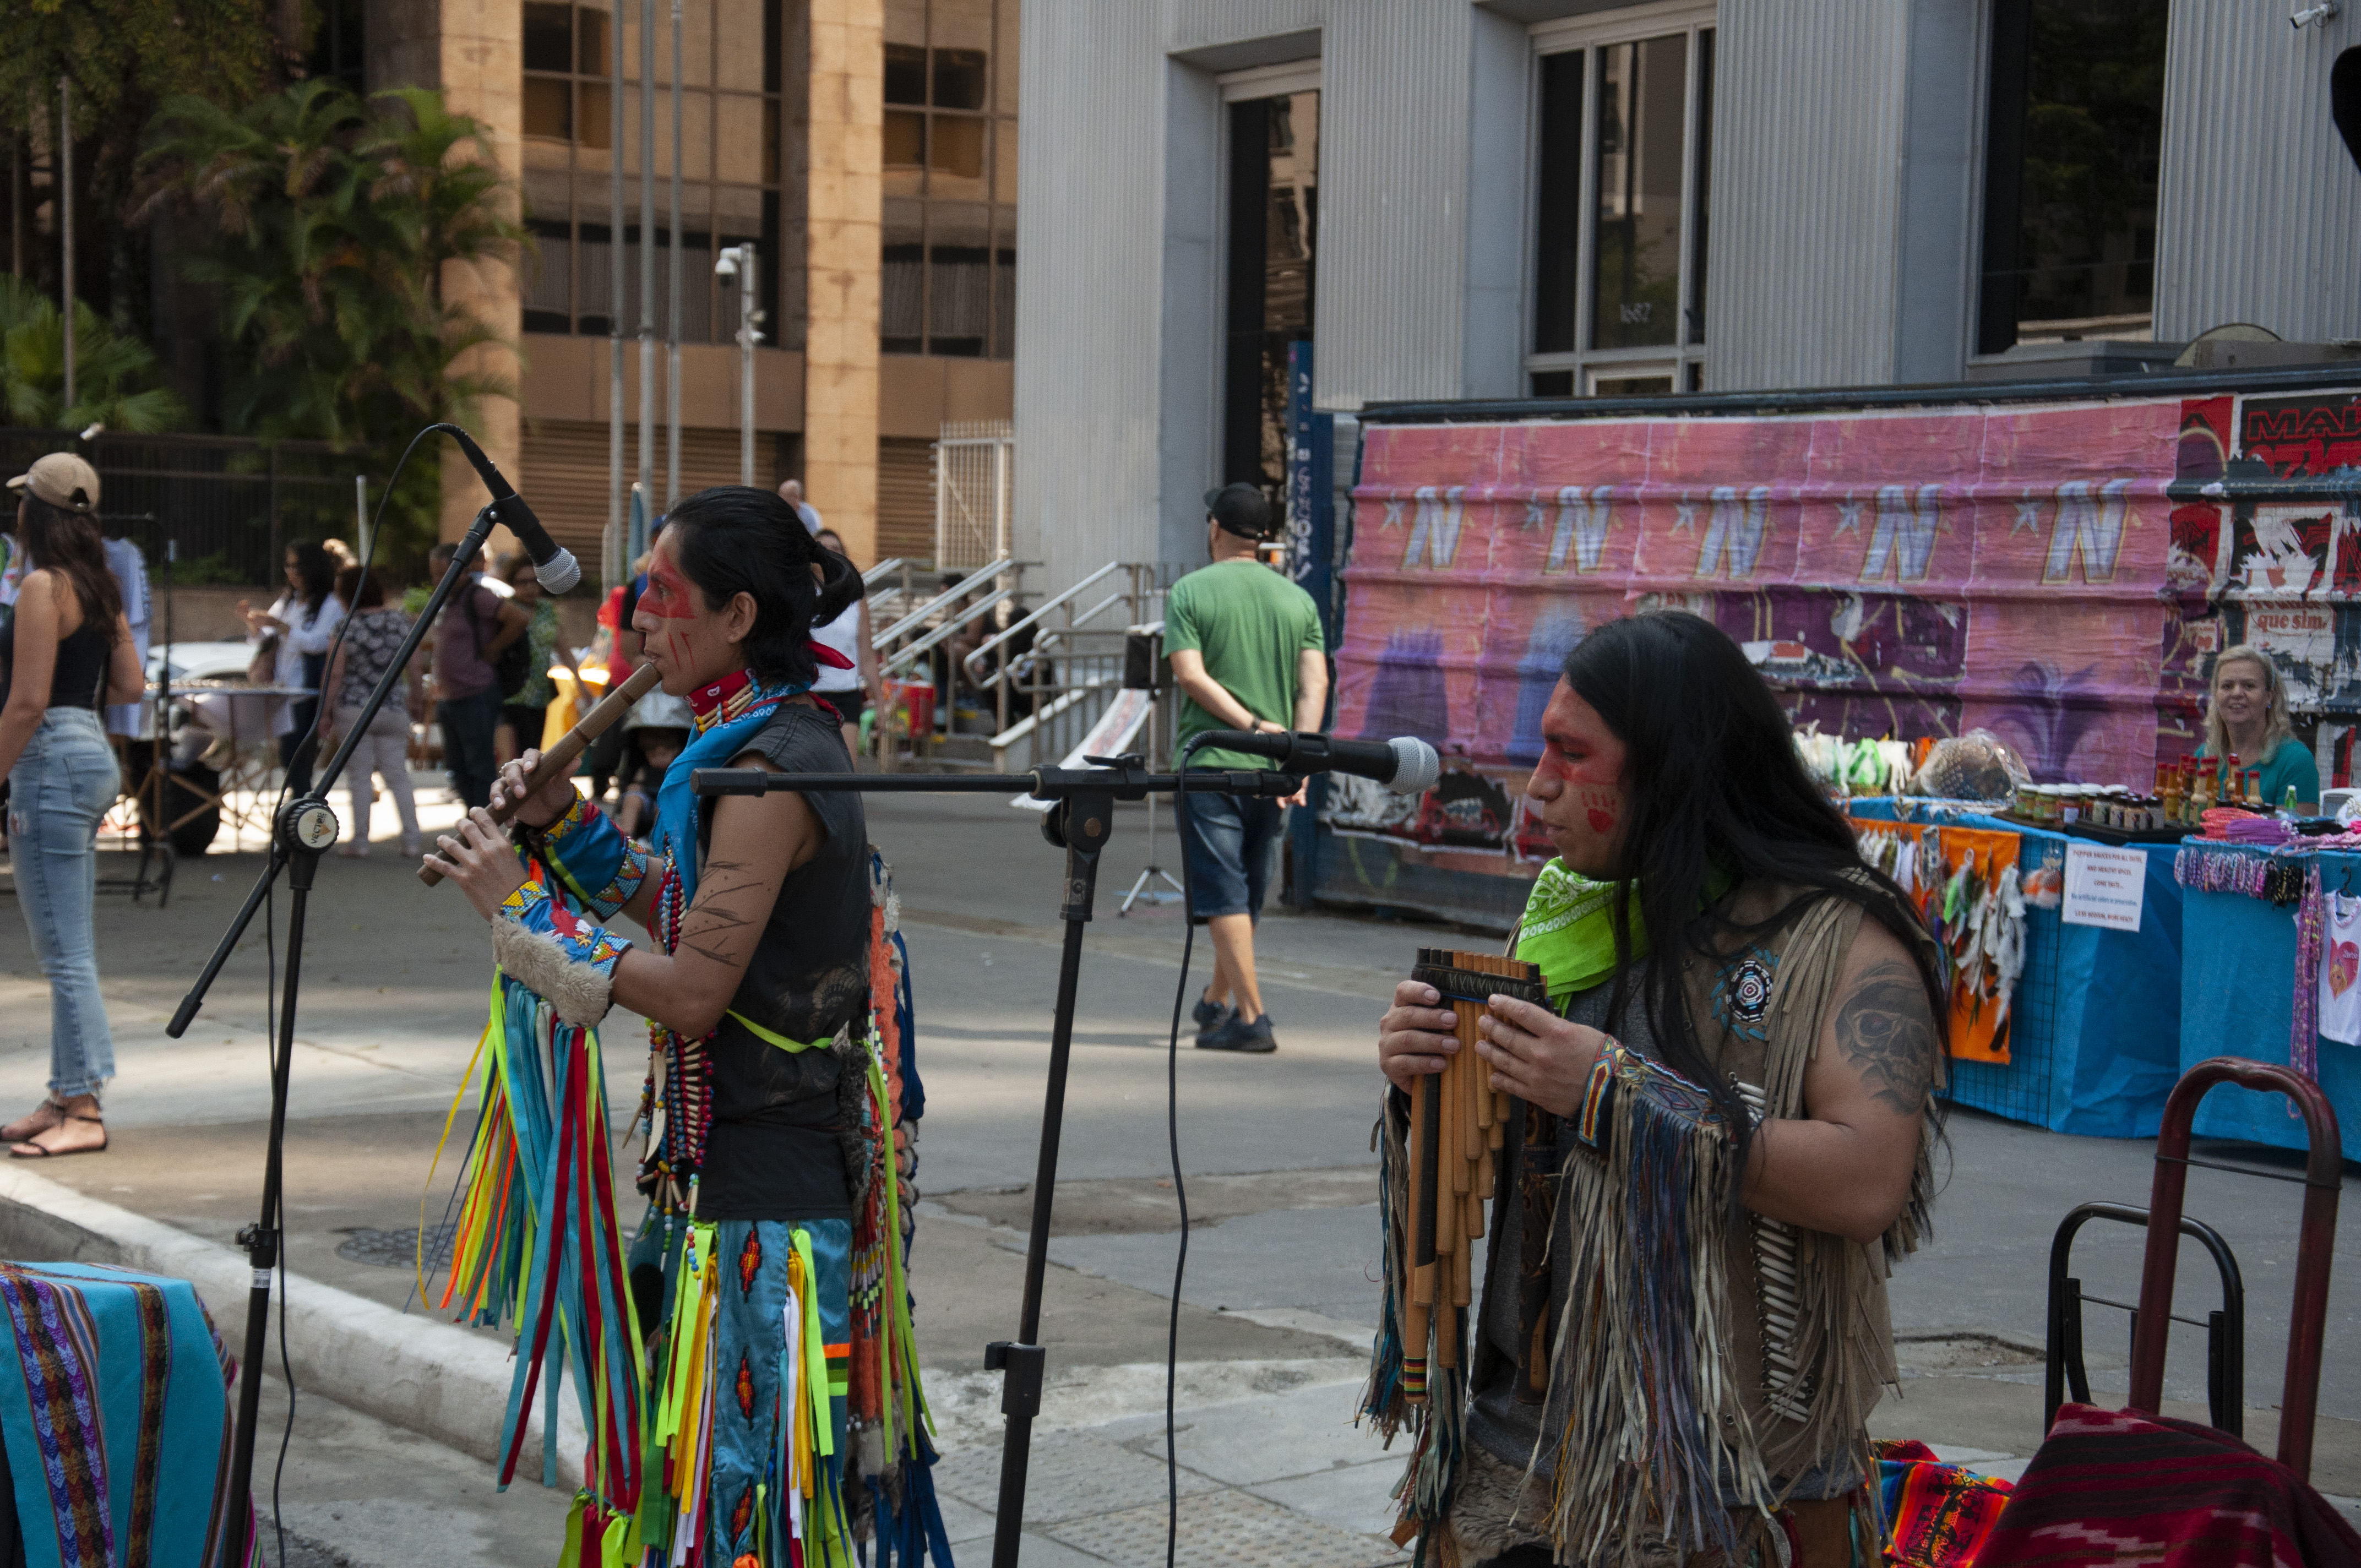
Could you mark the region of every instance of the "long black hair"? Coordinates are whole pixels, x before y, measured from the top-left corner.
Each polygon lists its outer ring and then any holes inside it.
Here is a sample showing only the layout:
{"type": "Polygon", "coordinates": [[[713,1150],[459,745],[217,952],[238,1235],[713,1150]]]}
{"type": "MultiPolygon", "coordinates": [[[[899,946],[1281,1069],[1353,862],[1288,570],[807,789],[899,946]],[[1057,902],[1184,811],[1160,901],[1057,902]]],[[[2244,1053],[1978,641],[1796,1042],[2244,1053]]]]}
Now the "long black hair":
{"type": "Polygon", "coordinates": [[[308,540],[296,540],[288,544],[287,550],[302,586],[295,596],[304,606],[307,620],[317,615],[335,587],[338,570],[336,561],[319,542],[308,540]]]}
{"type": "Polygon", "coordinates": [[[1565,663],[1565,679],[1626,747],[1624,857],[1613,907],[1619,972],[1609,1000],[1607,1030],[1619,1031],[1633,996],[1630,935],[1633,902],[1649,950],[1638,971],[1637,996],[1665,1065],[1709,1090],[1746,1146],[1748,1123],[1727,1080],[1708,1059],[1690,1015],[1681,973],[1688,956],[1727,953],[1730,938],[1757,942],[1786,927],[1828,896],[1853,901],[1899,939],[1919,969],[1938,1040],[1949,1004],[1918,914],[1896,884],[1863,863],[1851,828],[1809,776],[1795,746],[1790,723],[1763,681],[1727,633],[1694,613],[1657,611],[1610,622],[1579,642],[1565,663]],[[1708,897],[1708,878],[1717,871],[1726,878],[1801,888],[1806,892],[1760,925],[1740,924],[1708,897]]]}
{"type": "Polygon", "coordinates": [[[116,619],[123,608],[120,591],[104,558],[104,540],[93,515],[55,507],[28,492],[22,495],[22,542],[31,567],[56,572],[71,588],[79,601],[86,622],[94,623],[111,647],[115,640],[116,619]]]}
{"type": "Polygon", "coordinates": [[[704,594],[709,607],[721,607],[741,591],[752,596],[757,608],[756,623],[742,645],[747,663],[757,674],[774,682],[809,683],[818,669],[808,644],[811,629],[833,620],[866,591],[861,575],[845,557],[817,544],[792,507],[774,492],[735,485],[705,489],[682,500],[670,513],[666,528],[684,574],[704,594]]]}

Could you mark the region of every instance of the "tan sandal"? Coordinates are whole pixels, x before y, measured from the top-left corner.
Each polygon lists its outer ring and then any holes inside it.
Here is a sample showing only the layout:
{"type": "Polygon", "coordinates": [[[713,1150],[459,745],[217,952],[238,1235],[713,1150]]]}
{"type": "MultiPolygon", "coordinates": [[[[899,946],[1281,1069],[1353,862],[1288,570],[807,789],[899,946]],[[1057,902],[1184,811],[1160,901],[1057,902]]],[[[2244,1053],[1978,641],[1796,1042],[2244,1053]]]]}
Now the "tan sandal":
{"type": "Polygon", "coordinates": [[[68,1113],[65,1103],[58,1101],[52,1096],[45,1099],[36,1110],[26,1117],[0,1127],[0,1140],[12,1144],[22,1142],[60,1125],[68,1113]]]}
{"type": "Polygon", "coordinates": [[[109,1139],[104,1129],[103,1120],[98,1116],[67,1113],[57,1125],[44,1131],[54,1131],[69,1123],[82,1122],[101,1125],[102,1131],[101,1141],[96,1145],[60,1149],[54,1149],[30,1140],[16,1143],[10,1150],[10,1157],[23,1159],[42,1159],[77,1155],[104,1152],[109,1146],[109,1139]]]}

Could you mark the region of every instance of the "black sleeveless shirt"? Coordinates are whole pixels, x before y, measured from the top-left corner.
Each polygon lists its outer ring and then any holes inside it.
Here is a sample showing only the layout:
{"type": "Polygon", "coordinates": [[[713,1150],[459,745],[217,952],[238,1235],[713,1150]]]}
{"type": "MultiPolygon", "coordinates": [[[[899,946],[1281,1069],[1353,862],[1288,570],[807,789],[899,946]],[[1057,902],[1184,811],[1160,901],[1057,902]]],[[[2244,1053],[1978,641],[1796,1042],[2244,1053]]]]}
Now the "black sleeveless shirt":
{"type": "MultiPolygon", "coordinates": [[[[871,918],[865,818],[859,793],[845,791],[805,795],[825,839],[816,854],[784,881],[730,1010],[787,1039],[823,1043],[793,1054],[763,1040],[735,1017],[726,1017],[711,1041],[713,1116],[699,1179],[698,1219],[784,1221],[851,1217],[849,1192],[838,1135],[840,1061],[823,1044],[846,1024],[860,1031],[869,1003],[868,966],[871,918]]],[[[853,769],[832,716],[790,702],[744,747],[787,773],[850,773],[853,769]]]]}
{"type": "MultiPolygon", "coordinates": [[[[49,707],[93,709],[100,707],[113,644],[95,619],[86,614],[82,627],[59,641],[48,704],[49,707]]],[[[13,685],[13,671],[16,659],[16,619],[13,606],[0,607],[0,704],[4,704],[13,685]]]]}

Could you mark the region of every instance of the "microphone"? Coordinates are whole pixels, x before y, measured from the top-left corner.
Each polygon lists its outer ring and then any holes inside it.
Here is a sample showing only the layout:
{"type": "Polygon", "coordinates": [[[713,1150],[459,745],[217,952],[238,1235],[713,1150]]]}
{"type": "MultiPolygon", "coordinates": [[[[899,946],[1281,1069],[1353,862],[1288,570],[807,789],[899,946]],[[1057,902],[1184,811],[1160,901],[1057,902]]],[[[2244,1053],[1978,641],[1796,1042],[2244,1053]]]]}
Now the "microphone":
{"type": "Polygon", "coordinates": [[[439,427],[454,437],[491,493],[493,509],[505,525],[519,538],[536,565],[541,586],[551,594],[563,594],[580,581],[580,566],[571,553],[555,543],[522,497],[517,493],[470,435],[456,425],[445,424],[439,427]]]}
{"type": "Polygon", "coordinates": [[[1192,747],[1212,747],[1274,759],[1282,772],[1299,774],[1337,771],[1372,779],[1398,794],[1422,795],[1435,783],[1440,772],[1439,756],[1432,745],[1417,738],[1399,737],[1384,741],[1340,739],[1314,732],[1281,731],[1273,734],[1216,729],[1192,738],[1192,747]]]}

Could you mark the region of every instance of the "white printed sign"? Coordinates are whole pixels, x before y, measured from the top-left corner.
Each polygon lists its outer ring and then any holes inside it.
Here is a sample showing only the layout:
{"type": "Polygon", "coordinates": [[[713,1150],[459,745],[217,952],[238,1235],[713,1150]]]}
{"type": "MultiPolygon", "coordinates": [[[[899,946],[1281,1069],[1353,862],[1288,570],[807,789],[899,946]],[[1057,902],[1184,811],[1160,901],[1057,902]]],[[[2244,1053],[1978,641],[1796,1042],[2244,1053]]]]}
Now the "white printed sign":
{"type": "Polygon", "coordinates": [[[2063,922],[2136,933],[2141,927],[2147,857],[2141,850],[2108,848],[2079,840],[2068,844],[2061,918],[2063,922]]]}

